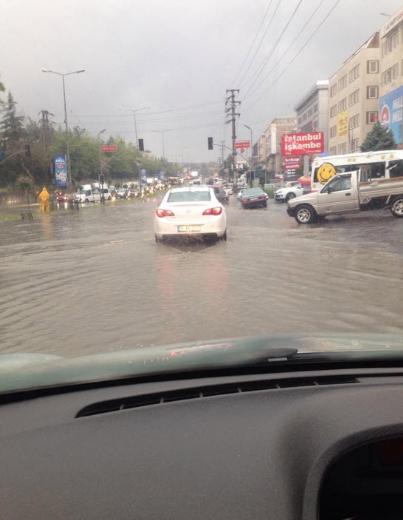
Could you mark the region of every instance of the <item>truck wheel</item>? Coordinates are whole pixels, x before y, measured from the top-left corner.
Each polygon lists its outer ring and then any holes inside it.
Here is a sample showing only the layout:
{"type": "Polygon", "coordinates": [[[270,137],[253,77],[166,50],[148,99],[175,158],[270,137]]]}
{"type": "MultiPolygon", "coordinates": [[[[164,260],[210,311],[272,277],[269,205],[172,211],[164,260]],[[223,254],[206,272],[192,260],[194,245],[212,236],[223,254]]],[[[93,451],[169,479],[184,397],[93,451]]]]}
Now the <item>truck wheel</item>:
{"type": "Polygon", "coordinates": [[[298,223],[303,224],[308,224],[314,222],[316,219],[316,213],[312,206],[308,205],[301,205],[296,207],[295,214],[295,218],[298,223]]]}
{"type": "Polygon", "coordinates": [[[403,217],[403,197],[398,197],[400,198],[395,199],[391,207],[391,211],[394,217],[403,217]]]}
{"type": "Polygon", "coordinates": [[[295,198],[297,196],[293,193],[289,193],[286,197],[285,201],[287,202],[291,199],[295,198]]]}

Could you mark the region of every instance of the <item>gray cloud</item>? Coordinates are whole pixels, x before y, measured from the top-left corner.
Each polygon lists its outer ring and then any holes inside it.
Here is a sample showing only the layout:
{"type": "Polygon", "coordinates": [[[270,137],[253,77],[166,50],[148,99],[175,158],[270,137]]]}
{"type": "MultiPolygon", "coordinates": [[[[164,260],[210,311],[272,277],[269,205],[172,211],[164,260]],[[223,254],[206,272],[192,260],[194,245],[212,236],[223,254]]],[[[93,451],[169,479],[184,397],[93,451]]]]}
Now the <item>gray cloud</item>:
{"type": "MultiPolygon", "coordinates": [[[[161,151],[161,138],[154,130],[171,129],[165,135],[169,159],[215,160],[217,154],[207,151],[206,138],[212,134],[218,142],[230,131],[224,128],[223,101],[226,88],[238,88],[233,82],[267,5],[267,0],[223,0],[102,0],[5,0],[2,4],[2,18],[0,22],[1,78],[15,96],[23,113],[34,117],[43,107],[55,113],[58,121],[62,121],[61,79],[41,72],[42,67],[63,71],[86,68],[86,73],[68,78],[67,88],[71,123],[83,126],[95,133],[104,127],[129,139],[134,139],[132,119],[124,108],[149,106],[150,110],[138,115],[139,134],[146,139],[146,146],[158,155],[161,151]],[[207,104],[191,110],[165,111],[199,104],[207,104]]],[[[341,0],[336,10],[296,61],[272,88],[267,89],[270,79],[260,86],[257,92],[263,97],[251,107],[245,99],[240,123],[253,124],[257,136],[271,118],[292,113],[296,102],[316,79],[326,78],[373,32],[386,22],[380,11],[392,13],[402,6],[401,0],[383,0],[382,4],[369,0],[341,0]]],[[[272,26],[250,71],[252,73],[265,57],[270,56],[266,72],[278,61],[320,0],[305,0],[275,52],[270,53],[275,41],[298,1],[282,0],[272,26]]],[[[290,52],[273,72],[272,78],[284,67],[335,0],[325,0],[322,8],[290,52]]],[[[248,137],[247,130],[240,127],[240,137],[248,137]]],[[[248,86],[246,81],[241,90],[241,98],[248,86]]]]}

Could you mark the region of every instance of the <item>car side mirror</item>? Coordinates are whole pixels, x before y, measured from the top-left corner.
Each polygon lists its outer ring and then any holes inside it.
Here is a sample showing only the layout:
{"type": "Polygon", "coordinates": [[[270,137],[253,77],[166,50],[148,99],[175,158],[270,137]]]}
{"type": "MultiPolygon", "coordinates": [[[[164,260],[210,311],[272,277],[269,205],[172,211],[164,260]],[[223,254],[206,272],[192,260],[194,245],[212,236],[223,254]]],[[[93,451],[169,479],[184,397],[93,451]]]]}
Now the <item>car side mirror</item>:
{"type": "Polygon", "coordinates": [[[334,191],[332,187],[330,185],[327,190],[327,194],[329,194],[333,192],[334,191]]]}

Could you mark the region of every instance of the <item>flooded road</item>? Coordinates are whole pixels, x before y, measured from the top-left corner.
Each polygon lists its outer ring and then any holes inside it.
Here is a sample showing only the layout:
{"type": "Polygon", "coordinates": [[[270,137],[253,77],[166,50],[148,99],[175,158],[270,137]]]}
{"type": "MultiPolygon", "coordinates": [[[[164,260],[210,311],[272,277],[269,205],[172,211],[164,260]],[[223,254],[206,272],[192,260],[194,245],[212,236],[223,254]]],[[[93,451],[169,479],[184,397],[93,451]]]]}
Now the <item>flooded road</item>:
{"type": "Polygon", "coordinates": [[[393,219],[387,211],[369,213],[308,226],[299,226],[285,213],[285,207],[270,201],[268,210],[241,210],[234,198],[228,209],[228,241],[215,244],[155,244],[152,223],[155,201],[106,204],[82,208],[78,211],[64,210],[45,215],[34,214],[34,222],[19,221],[0,224],[0,352],[41,352],[74,355],[178,342],[250,335],[336,332],[351,333],[403,333],[403,220],[393,219]]]}

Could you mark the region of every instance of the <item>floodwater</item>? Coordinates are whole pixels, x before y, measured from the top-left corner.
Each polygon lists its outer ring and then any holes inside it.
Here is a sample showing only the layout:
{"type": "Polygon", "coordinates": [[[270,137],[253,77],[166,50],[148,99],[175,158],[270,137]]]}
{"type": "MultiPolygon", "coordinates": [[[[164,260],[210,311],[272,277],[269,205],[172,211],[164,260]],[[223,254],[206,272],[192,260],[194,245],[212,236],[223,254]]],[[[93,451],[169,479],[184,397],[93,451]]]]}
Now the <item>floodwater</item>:
{"type": "Polygon", "coordinates": [[[228,241],[214,244],[192,243],[155,244],[152,223],[156,201],[90,205],[77,211],[62,208],[47,215],[34,214],[34,220],[0,223],[0,352],[45,352],[67,356],[188,341],[253,335],[323,333],[382,333],[403,334],[403,220],[394,219],[387,210],[331,220],[310,226],[300,226],[286,214],[285,206],[269,201],[269,209],[241,210],[234,197],[228,209],[228,241]]]}

